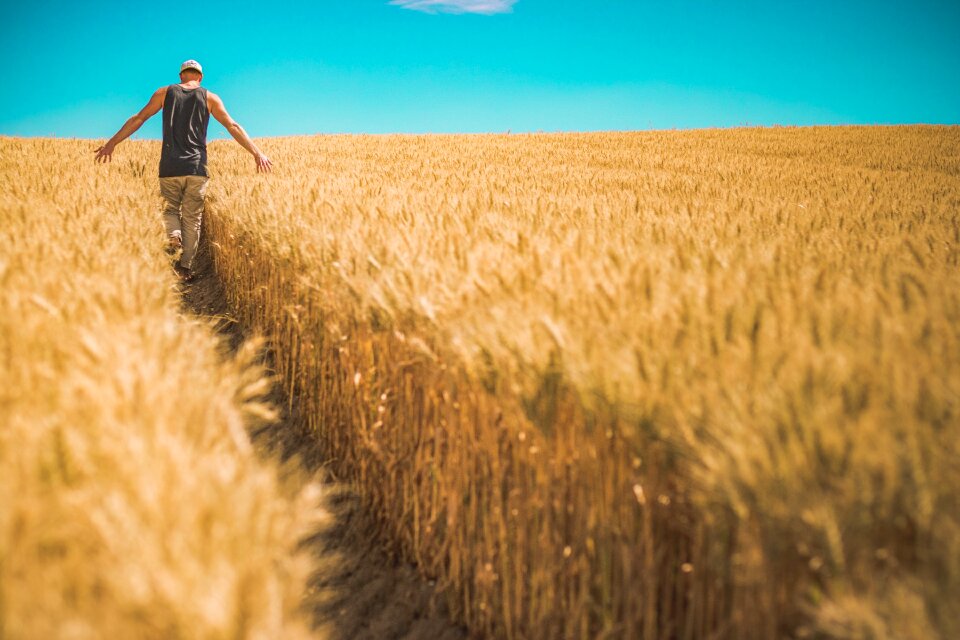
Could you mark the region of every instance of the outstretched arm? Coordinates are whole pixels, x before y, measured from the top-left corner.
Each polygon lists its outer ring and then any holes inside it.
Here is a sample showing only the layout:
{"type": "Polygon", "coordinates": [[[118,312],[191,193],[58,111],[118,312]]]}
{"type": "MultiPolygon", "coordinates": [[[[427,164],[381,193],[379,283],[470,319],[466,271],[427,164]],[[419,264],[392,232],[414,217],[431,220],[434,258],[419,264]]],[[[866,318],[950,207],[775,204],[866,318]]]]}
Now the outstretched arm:
{"type": "Polygon", "coordinates": [[[95,162],[106,162],[112,160],[112,154],[117,144],[124,140],[140,128],[144,122],[154,115],[162,108],[166,91],[166,86],[157,90],[152,96],[144,108],[127,120],[117,133],[104,145],[95,150],[95,162]]]}
{"type": "Polygon", "coordinates": [[[272,164],[269,158],[263,154],[250,138],[240,124],[233,120],[227,112],[221,99],[214,93],[208,91],[208,105],[210,112],[227,130],[236,141],[254,156],[258,172],[270,172],[272,164]]]}

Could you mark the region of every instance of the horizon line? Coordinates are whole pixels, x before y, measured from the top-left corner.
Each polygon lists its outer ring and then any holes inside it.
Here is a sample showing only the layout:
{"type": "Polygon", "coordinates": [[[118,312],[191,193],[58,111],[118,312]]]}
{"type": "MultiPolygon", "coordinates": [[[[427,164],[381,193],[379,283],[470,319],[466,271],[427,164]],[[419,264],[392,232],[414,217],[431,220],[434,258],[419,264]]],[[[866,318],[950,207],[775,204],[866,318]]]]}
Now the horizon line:
{"type": "MultiPolygon", "coordinates": [[[[647,133],[679,131],[708,131],[750,129],[809,129],[816,128],[947,127],[960,127],[960,122],[918,122],[888,123],[873,123],[762,124],[745,123],[736,125],[697,127],[673,127],[630,129],[601,129],[567,130],[562,129],[548,130],[457,131],[419,131],[373,132],[326,132],[296,133],[265,136],[250,136],[254,139],[275,139],[297,137],[339,136],[444,136],[467,135],[475,136],[488,135],[559,135],[615,133],[647,133]]],[[[44,135],[19,135],[0,132],[0,138],[82,140],[97,141],[108,140],[110,136],[91,137],[64,135],[59,135],[54,132],[44,135]]],[[[131,136],[123,141],[162,141],[162,137],[145,137],[131,136]]],[[[233,141],[228,135],[224,137],[208,138],[208,143],[222,140],[233,141]]]]}

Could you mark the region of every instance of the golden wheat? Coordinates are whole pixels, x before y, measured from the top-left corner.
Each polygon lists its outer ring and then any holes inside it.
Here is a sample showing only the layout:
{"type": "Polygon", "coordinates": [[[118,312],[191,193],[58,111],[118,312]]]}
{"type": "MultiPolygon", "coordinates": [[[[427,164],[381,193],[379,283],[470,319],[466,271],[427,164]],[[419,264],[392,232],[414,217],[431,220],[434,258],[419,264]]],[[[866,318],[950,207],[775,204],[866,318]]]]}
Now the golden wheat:
{"type": "MultiPolygon", "coordinates": [[[[267,384],[248,347],[240,359],[225,361],[208,326],[181,316],[173,276],[163,256],[156,179],[137,162],[122,161],[105,170],[93,165],[90,142],[0,139],[0,302],[0,638],[307,638],[299,611],[309,565],[293,551],[316,512],[316,487],[281,486],[275,466],[261,461],[252,449],[244,427],[269,419],[270,409],[259,401],[267,384]]],[[[158,144],[133,143],[124,149],[140,159],[158,153],[158,144]]]]}
{"type": "Polygon", "coordinates": [[[263,141],[280,169],[268,178],[248,180],[248,160],[232,148],[216,147],[211,231],[218,268],[245,317],[276,340],[281,372],[340,469],[360,481],[407,554],[450,585],[455,611],[476,630],[498,636],[765,637],[821,632],[838,636],[950,637],[960,633],[960,620],[950,603],[960,591],[958,396],[960,392],[960,132],[954,127],[833,128],[550,135],[315,137],[263,141]]]}
{"type": "MultiPolygon", "coordinates": [[[[952,604],[960,590],[960,419],[960,131],[953,127],[865,127],[677,132],[461,136],[328,136],[265,140],[262,145],[279,167],[271,176],[252,176],[249,161],[236,146],[211,145],[212,184],[206,226],[218,271],[239,314],[274,343],[278,376],[331,456],[331,467],[360,483],[402,552],[447,588],[453,611],[477,633],[509,638],[580,637],[953,637],[960,634],[960,618],[952,604]]],[[[155,146],[125,146],[106,175],[151,180],[155,146]]],[[[57,182],[37,167],[23,175],[40,185],[57,182]]],[[[140,187],[119,196],[131,208],[143,205],[140,187]]],[[[121,184],[101,179],[89,188],[117,192],[121,184]]],[[[28,196],[14,178],[9,203],[28,196]]],[[[25,213],[9,228],[30,228],[25,213]]]]}

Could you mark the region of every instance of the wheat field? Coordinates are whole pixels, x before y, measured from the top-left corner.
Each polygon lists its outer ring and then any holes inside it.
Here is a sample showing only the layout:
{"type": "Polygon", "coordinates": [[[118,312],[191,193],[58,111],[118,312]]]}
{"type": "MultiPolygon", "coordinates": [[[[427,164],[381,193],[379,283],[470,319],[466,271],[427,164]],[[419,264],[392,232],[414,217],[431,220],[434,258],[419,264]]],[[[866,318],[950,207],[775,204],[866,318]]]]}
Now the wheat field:
{"type": "MultiPolygon", "coordinates": [[[[479,637],[764,638],[776,637],[923,638],[960,636],[960,463],[960,130],[955,127],[848,127],[480,136],[318,136],[261,140],[277,170],[257,177],[239,147],[220,142],[210,145],[211,186],[204,232],[231,304],[246,324],[268,337],[289,402],[319,438],[336,473],[359,484],[397,551],[444,587],[453,613],[479,637]]],[[[15,172],[4,193],[5,233],[16,234],[30,221],[18,204],[51,182],[49,167],[74,180],[69,203],[110,196],[126,207],[142,208],[158,154],[157,143],[126,144],[94,182],[68,142],[4,141],[5,145],[46,145],[52,161],[15,172]]],[[[48,251],[50,231],[38,235],[36,254],[48,251]]],[[[138,239],[143,263],[153,246],[138,239]]],[[[49,368],[25,364],[38,377],[49,368]]],[[[131,252],[129,237],[115,252],[131,252]]]]}
{"type": "Polygon", "coordinates": [[[798,635],[952,637],[960,628],[950,600],[960,592],[958,476],[960,349],[958,253],[960,134],[956,128],[787,129],[566,135],[323,137],[264,141],[280,169],[267,180],[248,180],[244,157],[232,147],[221,148],[210,232],[222,276],[247,319],[277,340],[285,379],[342,470],[362,483],[409,556],[453,586],[460,616],[493,637],[677,637],[798,635]]]}
{"type": "MultiPolygon", "coordinates": [[[[272,422],[274,409],[261,402],[270,380],[254,361],[255,344],[226,361],[209,326],[181,315],[175,280],[164,255],[155,177],[120,166],[102,172],[93,167],[90,141],[0,139],[0,475],[0,639],[312,638],[300,608],[311,561],[297,551],[298,542],[324,517],[317,507],[319,487],[287,474],[255,453],[245,430],[272,422]]],[[[130,145],[145,157],[157,146],[130,145]]]]}

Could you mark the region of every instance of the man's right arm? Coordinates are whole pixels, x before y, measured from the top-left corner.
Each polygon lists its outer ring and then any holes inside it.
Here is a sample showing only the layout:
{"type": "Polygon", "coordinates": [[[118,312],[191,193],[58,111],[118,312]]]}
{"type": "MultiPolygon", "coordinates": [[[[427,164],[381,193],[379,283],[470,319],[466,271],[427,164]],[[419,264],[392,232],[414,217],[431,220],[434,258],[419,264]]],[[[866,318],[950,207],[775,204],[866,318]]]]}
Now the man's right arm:
{"type": "Polygon", "coordinates": [[[112,160],[112,153],[116,146],[140,128],[147,120],[158,112],[163,106],[166,93],[166,87],[160,87],[152,96],[146,105],[136,114],[128,119],[116,134],[105,144],[95,150],[95,162],[107,162],[112,160]]]}
{"type": "Polygon", "coordinates": [[[222,124],[236,141],[254,156],[258,172],[270,172],[272,165],[270,159],[260,151],[241,126],[229,116],[221,99],[215,94],[208,91],[208,108],[216,120],[222,124]]]}

